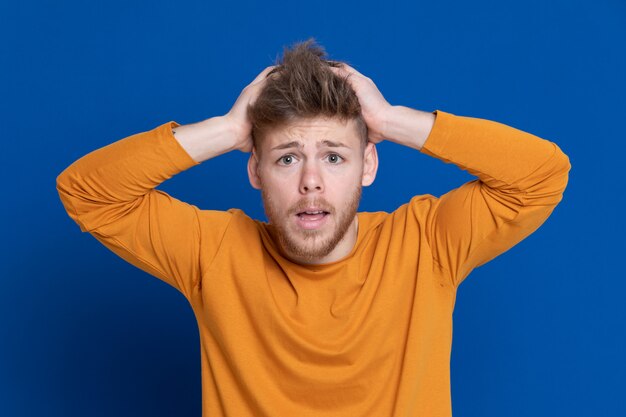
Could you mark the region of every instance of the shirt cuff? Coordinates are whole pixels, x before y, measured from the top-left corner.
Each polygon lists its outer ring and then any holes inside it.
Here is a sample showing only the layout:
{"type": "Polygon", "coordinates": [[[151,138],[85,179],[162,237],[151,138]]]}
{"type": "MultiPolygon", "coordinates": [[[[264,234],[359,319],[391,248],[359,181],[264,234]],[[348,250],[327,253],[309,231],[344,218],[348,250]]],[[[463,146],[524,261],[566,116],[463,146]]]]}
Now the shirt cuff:
{"type": "Polygon", "coordinates": [[[172,129],[181,125],[174,121],[170,121],[163,124],[156,128],[158,136],[167,149],[167,155],[174,166],[181,172],[201,163],[196,161],[187,153],[187,152],[176,138],[173,133],[172,129]]]}
{"type": "Polygon", "coordinates": [[[429,134],[420,151],[421,152],[431,156],[439,156],[443,155],[447,143],[454,129],[455,115],[450,113],[439,110],[431,112],[436,115],[435,121],[429,134]]]}

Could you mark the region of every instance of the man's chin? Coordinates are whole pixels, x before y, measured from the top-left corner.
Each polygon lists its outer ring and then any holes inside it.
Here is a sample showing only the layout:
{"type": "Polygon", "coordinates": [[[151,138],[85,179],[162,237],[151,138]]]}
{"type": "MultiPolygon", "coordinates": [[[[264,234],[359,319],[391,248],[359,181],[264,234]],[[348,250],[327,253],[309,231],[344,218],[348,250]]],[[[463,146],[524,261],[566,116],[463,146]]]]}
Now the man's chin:
{"type": "Polygon", "coordinates": [[[332,248],[330,251],[320,251],[320,248],[300,248],[295,251],[285,251],[285,255],[290,259],[297,262],[314,263],[319,263],[332,252],[332,248]]]}
{"type": "Polygon", "coordinates": [[[284,254],[291,258],[295,258],[308,261],[316,261],[329,255],[334,249],[338,242],[333,244],[329,236],[329,232],[321,229],[296,229],[296,231],[289,233],[289,236],[284,235],[279,232],[278,241],[284,254]]]}
{"type": "Polygon", "coordinates": [[[304,239],[290,240],[286,248],[291,254],[303,257],[312,258],[320,257],[328,255],[334,248],[328,248],[328,239],[321,230],[316,230],[312,231],[310,230],[305,230],[306,237],[304,239]]]}

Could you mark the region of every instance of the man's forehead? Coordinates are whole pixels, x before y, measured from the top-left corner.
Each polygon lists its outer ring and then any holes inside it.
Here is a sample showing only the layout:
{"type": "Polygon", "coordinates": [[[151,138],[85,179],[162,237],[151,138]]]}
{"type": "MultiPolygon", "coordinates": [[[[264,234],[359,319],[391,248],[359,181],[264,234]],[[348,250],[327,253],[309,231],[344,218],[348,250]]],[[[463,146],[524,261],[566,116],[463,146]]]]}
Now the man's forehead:
{"type": "MultiPolygon", "coordinates": [[[[317,148],[324,147],[351,148],[349,141],[345,142],[334,140],[325,139],[316,141],[315,145],[317,148]]],[[[291,141],[286,141],[275,146],[271,147],[271,150],[278,150],[292,148],[296,148],[301,149],[305,147],[305,141],[297,140],[291,141]]]]}
{"type": "Polygon", "coordinates": [[[360,142],[354,125],[352,119],[345,122],[335,119],[316,118],[314,119],[298,120],[278,129],[269,132],[266,138],[267,149],[279,149],[287,147],[300,147],[341,146],[352,147],[360,142]]]}

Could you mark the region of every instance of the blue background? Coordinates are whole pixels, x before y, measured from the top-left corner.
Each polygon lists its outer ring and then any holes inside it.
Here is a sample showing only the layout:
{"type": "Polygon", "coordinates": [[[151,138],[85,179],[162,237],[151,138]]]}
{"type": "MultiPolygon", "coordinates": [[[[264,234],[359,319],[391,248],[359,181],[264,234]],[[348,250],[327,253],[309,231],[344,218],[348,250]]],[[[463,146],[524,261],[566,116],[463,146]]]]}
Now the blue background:
{"type": "MultiPolygon", "coordinates": [[[[540,229],[500,257],[474,270],[459,288],[454,317],[454,336],[451,366],[453,412],[455,416],[626,416],[625,307],[623,170],[626,62],[626,5],[621,1],[497,1],[275,2],[115,1],[100,2],[6,1],[0,5],[2,164],[5,173],[1,225],[3,233],[0,290],[0,416],[199,416],[201,412],[199,336],[193,313],[185,298],[172,287],[123,261],[78,227],[64,211],[55,188],[55,177],[76,159],[111,142],[172,120],[185,124],[226,113],[245,86],[291,44],[314,36],[333,59],[345,60],[374,81],[389,103],[499,121],[555,142],[569,156],[572,168],[564,199],[540,229]]],[[[360,211],[392,211],[418,193],[440,195],[474,178],[458,168],[388,141],[379,145],[380,166],[376,182],[364,191],[360,211]]],[[[260,193],[249,185],[245,168],[247,153],[231,152],[175,176],[158,187],[174,196],[205,209],[243,208],[250,216],[264,219],[260,193]]]]}

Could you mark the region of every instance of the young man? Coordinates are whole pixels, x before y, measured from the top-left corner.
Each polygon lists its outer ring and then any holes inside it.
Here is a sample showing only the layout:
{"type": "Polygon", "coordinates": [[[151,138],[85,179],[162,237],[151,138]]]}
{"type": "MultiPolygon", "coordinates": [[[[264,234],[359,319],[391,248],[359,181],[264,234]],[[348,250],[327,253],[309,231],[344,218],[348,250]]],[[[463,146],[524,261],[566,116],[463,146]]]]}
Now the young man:
{"type": "MultiPolygon", "coordinates": [[[[497,122],[436,111],[431,113],[388,104],[372,81],[347,65],[325,60],[323,50],[308,40],[285,53],[283,62],[265,69],[240,95],[228,114],[183,126],[173,121],[118,141],[80,158],[57,177],[57,190],[71,219],[123,259],[172,285],[188,299],[197,318],[201,343],[203,417],[317,416],[376,417],[389,416],[451,416],[450,361],[453,310],[458,286],[473,269],[501,254],[539,228],[560,201],[568,181],[569,160],[556,144],[497,122]],[[417,195],[393,212],[357,212],[362,187],[373,183],[378,165],[375,144],[387,139],[453,164],[479,177],[441,196],[417,195]],[[232,150],[250,152],[248,172],[252,186],[261,190],[268,223],[253,220],[240,210],[202,210],[155,189],[158,184],[185,170],[232,150]]],[[[420,179],[406,181],[409,186],[420,179]]]]}

